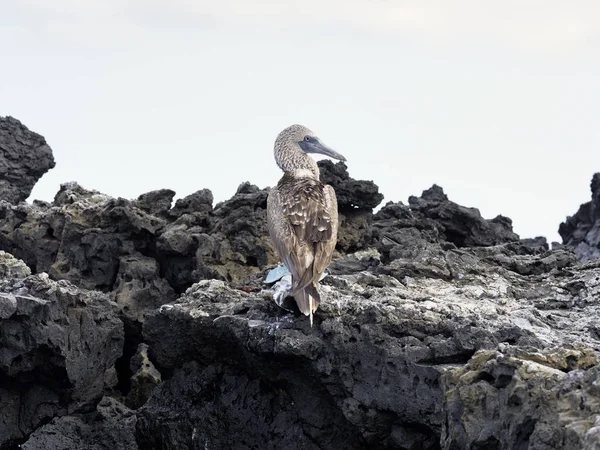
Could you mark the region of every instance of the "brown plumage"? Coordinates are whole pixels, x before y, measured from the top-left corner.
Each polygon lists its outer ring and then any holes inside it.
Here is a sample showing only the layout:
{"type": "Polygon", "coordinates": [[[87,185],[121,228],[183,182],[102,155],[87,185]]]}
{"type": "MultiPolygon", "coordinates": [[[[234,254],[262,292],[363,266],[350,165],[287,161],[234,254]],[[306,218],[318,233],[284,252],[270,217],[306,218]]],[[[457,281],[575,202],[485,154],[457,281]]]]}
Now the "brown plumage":
{"type": "Polygon", "coordinates": [[[332,187],[320,182],[318,164],[306,153],[319,153],[344,161],[344,157],[323,144],[309,129],[300,125],[292,125],[281,132],[276,140],[274,152],[276,163],[285,172],[276,187],[272,188],[269,194],[267,208],[267,217],[269,232],[278,254],[292,276],[292,292],[300,311],[310,317],[311,327],[313,314],[319,306],[320,296],[318,289],[318,281],[330,262],[337,241],[338,223],[337,198],[332,187]]]}

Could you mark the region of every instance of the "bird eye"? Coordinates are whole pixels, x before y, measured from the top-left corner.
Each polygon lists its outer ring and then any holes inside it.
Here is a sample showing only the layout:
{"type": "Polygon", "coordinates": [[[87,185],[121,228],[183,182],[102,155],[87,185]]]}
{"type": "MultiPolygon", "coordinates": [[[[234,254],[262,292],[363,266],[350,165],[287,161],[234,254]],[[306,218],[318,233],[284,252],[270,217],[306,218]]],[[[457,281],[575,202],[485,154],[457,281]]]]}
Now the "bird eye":
{"type": "Polygon", "coordinates": [[[305,136],[304,140],[307,142],[309,142],[311,140],[310,136],[305,136]]]}

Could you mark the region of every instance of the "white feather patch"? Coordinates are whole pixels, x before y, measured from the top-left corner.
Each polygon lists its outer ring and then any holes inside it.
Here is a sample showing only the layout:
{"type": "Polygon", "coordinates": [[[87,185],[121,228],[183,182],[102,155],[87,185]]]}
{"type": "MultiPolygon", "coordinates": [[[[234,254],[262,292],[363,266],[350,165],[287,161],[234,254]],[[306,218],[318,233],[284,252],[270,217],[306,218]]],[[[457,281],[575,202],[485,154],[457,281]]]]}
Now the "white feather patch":
{"type": "Polygon", "coordinates": [[[293,176],[297,178],[315,178],[315,176],[312,170],[308,169],[297,169],[293,171],[293,176]]]}

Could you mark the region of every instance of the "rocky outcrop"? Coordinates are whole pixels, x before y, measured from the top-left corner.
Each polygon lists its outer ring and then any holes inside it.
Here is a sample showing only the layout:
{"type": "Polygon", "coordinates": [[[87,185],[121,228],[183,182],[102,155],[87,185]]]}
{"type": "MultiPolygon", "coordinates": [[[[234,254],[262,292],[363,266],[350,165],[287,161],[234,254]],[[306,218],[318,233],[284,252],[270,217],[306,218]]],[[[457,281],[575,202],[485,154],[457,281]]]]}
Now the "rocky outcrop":
{"type": "Polygon", "coordinates": [[[572,449],[595,449],[600,445],[600,425],[597,420],[600,410],[598,361],[596,352],[586,348],[581,349],[565,347],[529,351],[502,344],[497,350],[477,352],[465,367],[446,372],[442,378],[446,392],[445,407],[446,411],[442,442],[443,448],[449,448],[572,449]]]}
{"type": "Polygon", "coordinates": [[[202,189],[173,203],[176,194],[168,189],[149,192],[133,200],[112,197],[65,182],[52,203],[0,203],[0,449],[199,449],[460,449],[559,449],[600,448],[598,379],[600,262],[580,262],[582,241],[592,249],[596,200],[566,224],[567,245],[550,249],[544,238],[518,239],[508,218],[483,219],[478,210],[453,203],[436,184],[405,204],[390,202],[373,214],[383,197],[373,182],[352,180],[344,163],[319,162],[323,181],[336,187],[341,221],[336,257],[322,283],[322,303],[311,326],[305,316],[276,307],[264,276],[277,261],[265,227],[267,190],[242,182],[233,198],[215,205],[210,190],[202,189]]]}
{"type": "MultiPolygon", "coordinates": [[[[376,270],[380,273],[391,275],[400,280],[407,276],[439,278],[448,280],[463,276],[465,271],[477,273],[479,262],[472,256],[479,256],[486,260],[519,271],[523,274],[542,271],[543,262],[520,257],[528,255],[543,254],[549,250],[545,238],[519,240],[519,236],[513,232],[510,219],[499,216],[490,220],[483,219],[477,209],[460,206],[448,199],[441,187],[434,185],[419,197],[411,196],[408,204],[390,202],[373,216],[371,232],[372,242],[380,254],[383,265],[376,270]]],[[[572,261],[566,253],[556,253],[552,258],[558,257],[572,261]]]]}
{"type": "Polygon", "coordinates": [[[449,278],[415,272],[401,277],[384,273],[391,263],[381,263],[377,250],[367,250],[339,259],[336,274],[323,279],[323,305],[317,312],[312,329],[304,317],[277,308],[267,292],[245,292],[216,279],[196,282],[183,296],[148,315],[143,326],[144,342],[131,362],[133,375],[128,403],[139,410],[133,412],[107,398],[96,408],[54,414],[56,418],[33,433],[23,448],[62,448],[58,445],[103,449],[120,439],[121,448],[169,449],[174,448],[356,448],[423,449],[450,448],[585,448],[600,443],[594,429],[598,393],[595,388],[599,341],[597,299],[600,294],[600,264],[579,265],[567,252],[546,250],[529,241],[478,248],[449,248],[438,257],[455,270],[449,278]],[[538,272],[523,274],[521,269],[497,262],[510,257],[521,260],[521,267],[538,266],[538,272]],[[571,405],[583,402],[587,406],[574,412],[571,405]]]}
{"type": "Polygon", "coordinates": [[[395,259],[399,256],[408,257],[407,252],[414,251],[403,247],[409,246],[414,247],[418,241],[422,247],[427,243],[442,243],[446,246],[463,247],[484,247],[519,241],[519,236],[512,231],[512,221],[502,215],[490,220],[484,219],[476,208],[470,208],[459,205],[449,200],[441,187],[434,185],[430,189],[424,190],[421,197],[410,196],[409,201],[409,207],[401,203],[389,203],[376,214],[374,218],[375,237],[383,253],[391,259],[395,259]]]}
{"type": "Polygon", "coordinates": [[[31,271],[27,265],[22,261],[15,258],[11,255],[3,251],[0,251],[0,279],[13,279],[11,278],[21,279],[25,278],[31,275],[31,271]]]}
{"type": "MultiPolygon", "coordinates": [[[[134,200],[113,198],[71,182],[63,184],[52,203],[38,202],[16,205],[0,201],[0,272],[7,279],[29,277],[33,272],[50,284],[55,280],[65,280],[84,289],[104,292],[114,303],[112,313],[123,321],[119,326],[126,339],[115,343],[118,354],[103,354],[101,358],[110,358],[111,386],[122,392],[124,403],[135,408],[145,403],[156,385],[161,382],[161,375],[147,358],[147,349],[142,342],[141,326],[147,314],[176,299],[181,292],[201,279],[219,279],[241,285],[257,279],[263,269],[277,262],[266,228],[266,200],[268,191],[246,183],[241,185],[233,198],[214,206],[211,192],[205,189],[173,202],[174,192],[167,189],[147,193],[134,200]],[[14,259],[8,252],[23,260],[14,259]]],[[[73,410],[47,408],[46,415],[35,416],[22,426],[13,421],[13,431],[7,430],[5,442],[17,442],[49,418],[87,409],[87,406],[73,410]]],[[[7,300],[0,305],[0,313],[3,318],[13,317],[17,303],[7,300]]],[[[361,182],[352,181],[345,170],[340,173],[345,179],[329,177],[340,185],[347,182],[360,191],[361,182]]],[[[360,242],[370,241],[369,229],[364,227],[360,242]]],[[[365,182],[370,187],[366,191],[378,196],[375,185],[365,182]]],[[[89,409],[99,399],[92,395],[89,409]]],[[[7,408],[7,414],[13,415],[14,411],[7,408]]]]}
{"type": "Polygon", "coordinates": [[[138,450],[134,432],[137,419],[135,413],[110,397],[105,397],[99,403],[96,411],[90,413],[60,417],[54,419],[49,423],[36,430],[21,448],[23,450],[68,450],[82,449],[89,450],[138,450]]]}
{"type": "MultiPolygon", "coordinates": [[[[266,295],[237,291],[218,281],[203,281],[193,286],[179,300],[156,311],[144,323],[144,335],[158,369],[169,377],[138,414],[138,442],[145,448],[231,448],[243,441],[246,448],[382,448],[504,448],[526,448],[530,439],[545,439],[546,448],[583,448],[583,441],[595,442],[582,425],[573,437],[567,428],[548,437],[547,427],[559,428],[565,424],[594,423],[595,405],[578,413],[578,417],[551,417],[552,411],[567,412],[567,404],[583,396],[592,395],[600,339],[594,330],[599,312],[596,300],[600,294],[600,265],[555,267],[540,275],[523,275],[479,258],[472,253],[456,249],[443,256],[463,275],[446,280],[425,275],[401,278],[364,271],[330,276],[323,280],[323,304],[316,314],[313,329],[304,318],[278,309],[266,295]],[[548,400],[571,379],[589,379],[588,386],[574,387],[573,400],[548,400]],[[550,373],[556,383],[538,383],[534,392],[526,380],[545,380],[550,373]],[[488,418],[505,414],[500,422],[491,426],[488,418]],[[518,406],[529,401],[528,409],[518,406]]],[[[547,256],[530,254],[531,263],[547,256]]]]}
{"type": "Polygon", "coordinates": [[[35,184],[46,172],[55,167],[55,163],[51,149],[42,136],[31,131],[19,121],[11,117],[0,117],[0,199],[14,204],[24,201],[28,198],[35,184]]]}
{"type": "Polygon", "coordinates": [[[350,177],[345,163],[334,163],[328,160],[318,162],[321,174],[321,181],[332,186],[336,193],[338,204],[340,228],[338,234],[337,250],[343,253],[351,253],[366,247],[372,242],[371,227],[373,216],[372,212],[381,202],[384,196],[379,191],[377,186],[371,181],[359,181],[350,177]]]}
{"type": "MultiPolygon", "coordinates": [[[[0,202],[0,248],[25,261],[35,273],[48,272],[53,279],[65,279],[85,288],[109,292],[120,307],[125,320],[141,323],[146,313],[171,300],[201,279],[217,279],[241,284],[265,268],[278,262],[266,228],[266,202],[268,191],[247,183],[241,184],[233,198],[213,206],[212,192],[204,189],[180,199],[172,206],[174,192],[167,189],[147,193],[134,200],[116,199],[73,183],[64,183],[51,204],[15,205],[0,202]]],[[[363,246],[371,241],[370,226],[372,209],[382,198],[373,182],[351,180],[344,166],[321,163],[325,179],[340,189],[340,207],[344,215],[339,250],[343,252],[363,246]]]]}
{"type": "Polygon", "coordinates": [[[441,187],[434,185],[431,189],[425,190],[420,198],[412,196],[408,199],[411,210],[424,219],[430,219],[434,221],[446,240],[460,247],[487,246],[519,240],[518,235],[513,232],[511,219],[501,216],[488,220],[483,219],[478,209],[461,206],[448,200],[441,187]]]}
{"type": "MultiPolygon", "coordinates": [[[[51,281],[45,273],[21,278],[13,272],[13,277],[0,279],[0,448],[6,448],[21,441],[30,433],[54,417],[93,410],[105,391],[116,385],[117,379],[115,364],[123,349],[123,325],[106,295],[98,292],[82,290],[65,281],[51,281]]],[[[20,275],[27,275],[25,270],[20,275]]]]}
{"type": "Polygon", "coordinates": [[[559,231],[563,244],[573,249],[579,259],[586,260],[596,259],[600,258],[600,173],[595,173],[592,179],[591,184],[592,200],[581,205],[575,215],[567,217],[566,221],[560,224],[559,231]]]}
{"type": "MultiPolygon", "coordinates": [[[[199,236],[197,248],[195,248],[195,262],[192,277],[193,281],[210,278],[219,279],[239,283],[268,265],[274,264],[277,260],[272,246],[268,238],[268,231],[266,227],[266,206],[268,191],[248,183],[242,183],[232,198],[216,205],[213,211],[211,227],[203,234],[199,236]]],[[[190,282],[180,287],[188,287],[190,282]]]]}

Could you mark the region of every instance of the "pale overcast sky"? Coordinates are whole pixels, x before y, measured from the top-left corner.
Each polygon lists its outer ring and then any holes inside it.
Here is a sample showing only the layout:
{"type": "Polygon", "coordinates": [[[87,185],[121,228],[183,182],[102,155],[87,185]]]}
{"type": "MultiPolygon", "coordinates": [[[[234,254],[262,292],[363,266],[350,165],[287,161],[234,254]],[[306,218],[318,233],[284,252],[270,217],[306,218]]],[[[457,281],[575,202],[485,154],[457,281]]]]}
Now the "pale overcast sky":
{"type": "Polygon", "coordinates": [[[515,231],[523,237],[542,235],[558,241],[557,225],[590,198],[589,185],[593,173],[600,170],[600,3],[596,0],[406,0],[256,0],[102,0],[0,0],[0,115],[12,115],[47,138],[58,165],[41,179],[31,197],[51,201],[61,182],[76,180],[85,187],[128,199],[158,188],[172,188],[179,198],[207,186],[219,201],[230,197],[240,183],[247,180],[262,187],[274,185],[281,175],[273,160],[272,147],[278,131],[295,122],[311,127],[325,142],[347,157],[351,176],[376,181],[388,201],[404,201],[437,182],[454,202],[479,208],[486,219],[502,214],[512,217],[515,231]]]}

